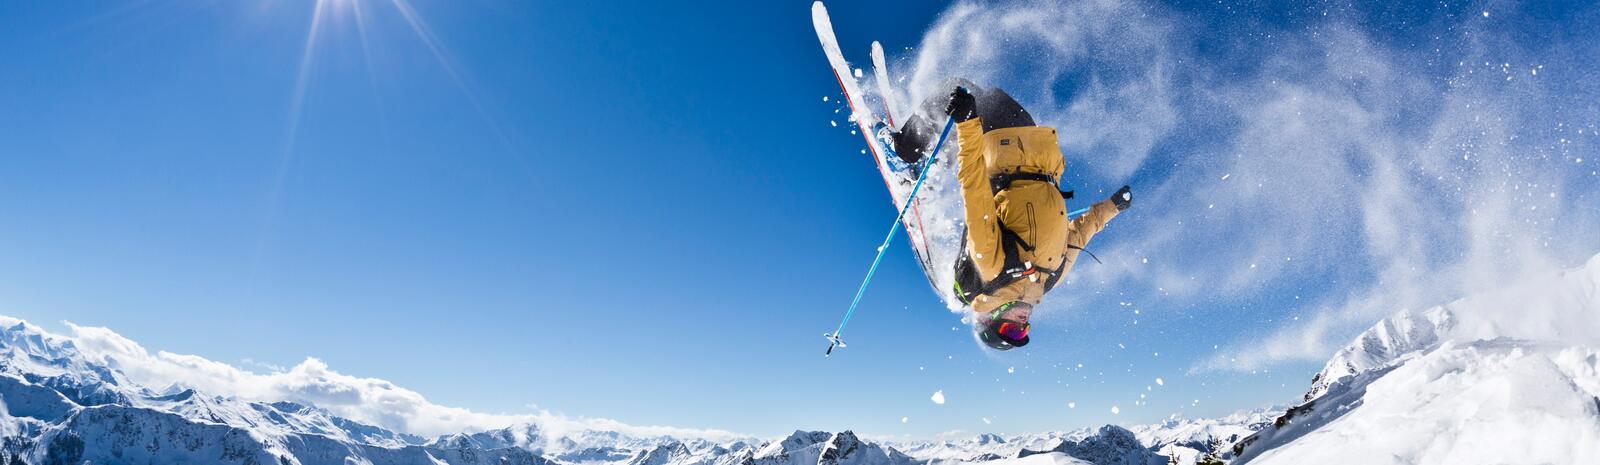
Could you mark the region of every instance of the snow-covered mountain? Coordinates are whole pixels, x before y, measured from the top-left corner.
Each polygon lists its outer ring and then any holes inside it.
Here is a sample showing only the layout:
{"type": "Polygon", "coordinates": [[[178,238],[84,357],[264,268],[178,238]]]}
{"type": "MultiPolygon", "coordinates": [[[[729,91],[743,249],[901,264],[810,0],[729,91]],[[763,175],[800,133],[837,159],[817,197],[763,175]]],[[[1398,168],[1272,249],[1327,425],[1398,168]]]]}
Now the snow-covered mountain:
{"type": "Polygon", "coordinates": [[[1234,463],[1412,463],[1435,464],[1478,463],[1600,463],[1600,349],[1600,275],[1599,255],[1582,268],[1554,276],[1536,276],[1518,285],[1416,312],[1404,311],[1377,323],[1336,354],[1315,378],[1302,404],[1291,408],[1269,426],[1233,445],[1234,463]]]}
{"type": "Polygon", "coordinates": [[[1237,441],[1266,427],[1282,412],[1282,408],[1267,408],[1240,412],[1220,418],[1188,419],[1174,417],[1160,423],[1134,426],[1127,428],[1111,425],[1097,429],[1085,429],[1019,435],[1008,437],[992,434],[982,434],[959,440],[892,441],[886,443],[914,458],[936,464],[980,463],[999,465],[1017,459],[1052,453],[1066,459],[1090,463],[1133,463],[1147,459],[1165,464],[1169,457],[1177,456],[1179,463],[1192,463],[1202,454],[1224,451],[1237,441]]]}
{"type": "Polygon", "coordinates": [[[629,429],[631,434],[594,426],[574,428],[533,423],[427,439],[344,418],[306,402],[264,402],[205,392],[170,379],[157,389],[132,381],[113,358],[87,356],[72,338],[54,335],[21,321],[0,317],[0,463],[442,464],[621,465],[1027,465],[1196,463],[1216,459],[1247,463],[1600,463],[1600,349],[1600,256],[1581,269],[1418,311],[1403,311],[1374,325],[1332,356],[1299,404],[1285,410],[1263,409],[1212,419],[1179,419],[1128,428],[1116,426],[1004,437],[988,433],[961,440],[873,442],[850,432],[799,431],[775,440],[733,439],[716,441],[629,429]]]}
{"type": "Polygon", "coordinates": [[[1005,437],[994,434],[980,434],[970,438],[955,440],[890,442],[893,446],[907,454],[922,460],[974,462],[1007,458],[1019,458],[1023,451],[1036,451],[1051,450],[1066,442],[1080,440],[1094,433],[1091,429],[1084,428],[1065,432],[1052,432],[1005,437]]]}
{"type": "Polygon", "coordinates": [[[1235,443],[1269,426],[1285,410],[1276,407],[1237,412],[1220,418],[1187,419],[1175,417],[1161,423],[1135,426],[1130,429],[1141,443],[1159,454],[1177,458],[1179,463],[1195,463],[1203,454],[1219,454],[1227,450],[1235,443]]]}
{"type": "Polygon", "coordinates": [[[116,369],[89,361],[72,342],[25,323],[12,321],[0,332],[0,431],[5,434],[0,450],[4,463],[116,463],[323,464],[368,463],[417,464],[512,464],[547,465],[549,461],[522,448],[466,449],[421,446],[419,438],[336,417],[315,407],[286,402],[262,403],[208,395],[190,389],[157,391],[131,382],[116,369]]]}
{"type": "Polygon", "coordinates": [[[1023,451],[1021,457],[1042,453],[1059,452],[1072,458],[1099,465],[1158,465],[1168,463],[1168,457],[1158,455],[1142,444],[1135,434],[1127,429],[1114,425],[1105,425],[1094,434],[1077,441],[1067,441],[1048,451],[1023,451]]]}
{"type": "Polygon", "coordinates": [[[903,453],[893,445],[862,440],[852,432],[799,431],[772,441],[738,440],[719,442],[663,435],[639,436],[598,429],[552,431],[533,423],[485,431],[446,435],[430,440],[343,418],[313,405],[291,402],[260,402],[209,393],[174,382],[158,390],[132,381],[108,359],[86,356],[71,338],[54,335],[22,321],[0,318],[0,444],[0,463],[52,464],[57,463],[381,464],[678,465],[917,465],[937,461],[986,462],[1048,465],[1083,463],[1111,464],[1158,463],[1158,459],[1131,431],[1118,427],[1003,438],[986,434],[966,441],[905,443],[918,454],[903,453]]]}

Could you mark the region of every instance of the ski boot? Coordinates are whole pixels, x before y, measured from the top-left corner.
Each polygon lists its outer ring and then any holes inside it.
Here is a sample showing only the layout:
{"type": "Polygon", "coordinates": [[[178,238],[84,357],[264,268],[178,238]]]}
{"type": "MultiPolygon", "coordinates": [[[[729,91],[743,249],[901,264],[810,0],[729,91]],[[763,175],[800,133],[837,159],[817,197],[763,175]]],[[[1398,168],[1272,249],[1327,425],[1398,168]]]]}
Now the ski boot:
{"type": "Polygon", "coordinates": [[[874,138],[884,156],[885,161],[898,178],[902,184],[910,185],[915,182],[920,174],[921,163],[909,163],[896,152],[896,134],[885,122],[879,121],[874,126],[874,138]]]}

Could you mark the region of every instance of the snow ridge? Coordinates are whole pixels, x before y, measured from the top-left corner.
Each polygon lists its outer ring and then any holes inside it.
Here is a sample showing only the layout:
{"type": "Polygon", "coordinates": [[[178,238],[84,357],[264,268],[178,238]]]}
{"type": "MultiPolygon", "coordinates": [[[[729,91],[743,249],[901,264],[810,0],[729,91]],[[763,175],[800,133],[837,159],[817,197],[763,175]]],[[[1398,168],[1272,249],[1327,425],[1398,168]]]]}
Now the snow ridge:
{"type": "Polygon", "coordinates": [[[1444,307],[1435,307],[1419,313],[1402,312],[1380,322],[1360,335],[1351,343],[1338,351],[1313,379],[1311,389],[1304,395],[1303,400],[1311,400],[1324,394],[1332,385],[1355,375],[1385,367],[1404,357],[1431,349],[1440,343],[1440,333],[1446,333],[1454,327],[1455,319],[1454,314],[1444,307]]]}
{"type": "Polygon", "coordinates": [[[1266,428],[1235,443],[1223,456],[1237,463],[1439,463],[1600,463],[1600,350],[1600,266],[1600,255],[1581,268],[1552,276],[1534,276],[1522,283],[1421,311],[1403,311],[1374,325],[1335,355],[1314,379],[1301,404],[1291,408],[1266,428]]]}

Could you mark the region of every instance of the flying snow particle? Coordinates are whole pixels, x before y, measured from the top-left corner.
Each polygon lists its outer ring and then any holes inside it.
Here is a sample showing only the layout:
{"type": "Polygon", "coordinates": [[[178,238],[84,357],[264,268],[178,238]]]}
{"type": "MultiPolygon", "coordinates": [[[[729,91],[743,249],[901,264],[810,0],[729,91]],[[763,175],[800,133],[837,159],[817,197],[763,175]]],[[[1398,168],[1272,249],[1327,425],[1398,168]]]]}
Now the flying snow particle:
{"type": "Polygon", "coordinates": [[[1162,378],[1158,377],[1155,380],[1155,381],[1157,385],[1164,386],[1164,381],[1162,378]]]}
{"type": "Polygon", "coordinates": [[[854,77],[859,78],[861,78],[863,75],[862,69],[858,68],[857,67],[854,71],[854,77]]]}
{"type": "Polygon", "coordinates": [[[986,417],[982,417],[981,420],[986,424],[992,424],[992,423],[990,419],[986,417]]]}
{"type": "MultiPolygon", "coordinates": [[[[1482,11],[1482,16],[1486,18],[1490,16],[1490,13],[1486,11],[1482,11]]],[[[859,69],[858,71],[858,78],[859,76],[859,69]]]]}
{"type": "Polygon", "coordinates": [[[943,405],[945,402],[945,397],[941,390],[937,390],[931,397],[931,400],[936,404],[943,405]]]}
{"type": "Polygon", "coordinates": [[[1118,343],[1118,347],[1121,349],[1126,349],[1125,345],[1121,343],[1118,343]]]}
{"type": "Polygon", "coordinates": [[[1220,180],[1224,180],[1228,179],[1231,175],[1231,173],[1223,175],[1220,180]]]}
{"type": "Polygon", "coordinates": [[[1147,264],[1148,262],[1148,258],[1142,258],[1142,263],[1147,264]]]}
{"type": "Polygon", "coordinates": [[[1070,409],[1075,409],[1076,405],[1076,403],[1074,402],[1068,402],[1067,405],[1069,408],[1070,409]]]}
{"type": "Polygon", "coordinates": [[[829,96],[826,96],[826,95],[822,97],[822,101],[824,102],[828,102],[829,100],[829,96]]]}
{"type": "Polygon", "coordinates": [[[1015,368],[1013,367],[1008,367],[1007,372],[1010,373],[1015,373],[1015,368]]]}
{"type": "Polygon", "coordinates": [[[833,127],[837,127],[838,125],[836,121],[830,121],[830,125],[833,127]]]}
{"type": "Polygon", "coordinates": [[[907,423],[908,421],[908,417],[902,417],[901,422],[903,423],[907,423]]]}
{"type": "Polygon", "coordinates": [[[1116,414],[1120,414],[1120,409],[1119,407],[1114,405],[1110,410],[1114,415],[1116,414]]]}

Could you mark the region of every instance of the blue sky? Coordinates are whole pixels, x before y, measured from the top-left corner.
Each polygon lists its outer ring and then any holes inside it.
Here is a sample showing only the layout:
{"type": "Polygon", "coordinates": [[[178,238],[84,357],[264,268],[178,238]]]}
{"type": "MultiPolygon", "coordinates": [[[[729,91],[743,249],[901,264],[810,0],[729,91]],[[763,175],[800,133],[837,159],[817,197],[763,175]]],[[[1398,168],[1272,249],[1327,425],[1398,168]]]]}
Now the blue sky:
{"type": "Polygon", "coordinates": [[[838,90],[812,33],[808,2],[732,2],[717,5],[327,0],[308,47],[317,2],[205,2],[155,0],[108,7],[99,1],[13,2],[0,7],[0,312],[58,329],[61,321],[108,327],[154,350],[193,354],[263,372],[316,357],[343,374],[386,379],[444,405],[512,415],[537,411],[770,436],[800,428],[925,437],[952,430],[1012,433],[1220,414],[1296,399],[1331,350],[1389,311],[1438,303],[1533,270],[1576,265],[1597,252],[1597,155],[1596,10],[1593,4],[1315,5],[1296,2],[1257,7],[1199,4],[936,5],[923,2],[837,2],[829,7],[847,57],[864,64],[869,41],[882,40],[913,95],[931,95],[928,83],[956,74],[1007,88],[1046,122],[1064,128],[1070,182],[1086,198],[1132,183],[1136,205],[1092,247],[1108,263],[1080,266],[1074,281],[1041,306],[1033,347],[999,356],[981,351],[932,293],[899,237],[850,326],[850,348],[824,360],[821,334],[836,325],[894,212],[870,162],[838,113],[838,90]]]}

